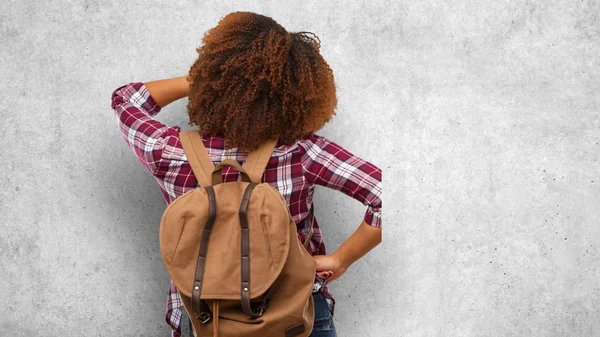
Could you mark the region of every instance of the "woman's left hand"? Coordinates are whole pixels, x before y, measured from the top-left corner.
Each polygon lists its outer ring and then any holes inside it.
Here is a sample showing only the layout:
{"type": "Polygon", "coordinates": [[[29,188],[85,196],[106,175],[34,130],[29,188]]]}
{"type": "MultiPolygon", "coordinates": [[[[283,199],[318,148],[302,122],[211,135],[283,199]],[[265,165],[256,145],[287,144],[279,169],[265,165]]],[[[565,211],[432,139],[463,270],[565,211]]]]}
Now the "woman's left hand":
{"type": "Polygon", "coordinates": [[[336,256],[332,255],[315,255],[313,257],[317,263],[317,275],[326,279],[327,283],[329,283],[335,280],[344,274],[347,268],[336,256]]]}

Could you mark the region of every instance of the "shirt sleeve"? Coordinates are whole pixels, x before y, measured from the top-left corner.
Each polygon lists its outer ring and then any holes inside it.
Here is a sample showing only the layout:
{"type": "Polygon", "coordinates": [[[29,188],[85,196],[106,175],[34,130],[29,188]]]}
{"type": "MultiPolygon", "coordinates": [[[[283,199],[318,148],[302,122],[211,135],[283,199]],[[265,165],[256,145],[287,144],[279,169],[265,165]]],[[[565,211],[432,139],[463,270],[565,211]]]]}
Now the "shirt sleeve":
{"type": "Polygon", "coordinates": [[[123,138],[145,168],[149,170],[153,175],[157,175],[161,165],[162,152],[167,142],[170,137],[178,137],[180,127],[169,127],[152,118],[161,111],[161,107],[157,104],[145,85],[141,81],[124,85],[114,90],[112,94],[112,101],[111,105],[118,120],[119,127],[123,138]]]}
{"type": "Polygon", "coordinates": [[[308,139],[312,141],[308,143],[302,163],[305,172],[305,176],[309,183],[323,186],[338,190],[366,205],[367,209],[364,218],[365,222],[372,226],[381,228],[382,224],[381,210],[382,202],[381,198],[382,188],[382,170],[376,166],[354,155],[337,144],[315,134],[311,134],[308,139]]]}

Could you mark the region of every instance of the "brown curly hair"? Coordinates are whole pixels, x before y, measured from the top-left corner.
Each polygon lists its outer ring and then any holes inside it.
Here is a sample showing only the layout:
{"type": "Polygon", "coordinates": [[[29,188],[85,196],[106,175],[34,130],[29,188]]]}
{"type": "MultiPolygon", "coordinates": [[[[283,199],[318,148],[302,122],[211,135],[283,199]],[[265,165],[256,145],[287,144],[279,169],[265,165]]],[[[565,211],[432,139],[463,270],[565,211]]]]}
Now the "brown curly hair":
{"type": "Polygon", "coordinates": [[[320,54],[320,40],[314,34],[305,32],[288,32],[272,18],[251,12],[234,12],[222,17],[217,26],[204,33],[202,47],[195,49],[200,55],[190,68],[188,79],[191,83],[187,108],[191,126],[198,126],[202,134],[208,136],[223,136],[226,147],[253,150],[269,138],[279,138],[280,143],[288,145],[321,128],[333,117],[337,103],[336,89],[332,70],[320,54]]]}

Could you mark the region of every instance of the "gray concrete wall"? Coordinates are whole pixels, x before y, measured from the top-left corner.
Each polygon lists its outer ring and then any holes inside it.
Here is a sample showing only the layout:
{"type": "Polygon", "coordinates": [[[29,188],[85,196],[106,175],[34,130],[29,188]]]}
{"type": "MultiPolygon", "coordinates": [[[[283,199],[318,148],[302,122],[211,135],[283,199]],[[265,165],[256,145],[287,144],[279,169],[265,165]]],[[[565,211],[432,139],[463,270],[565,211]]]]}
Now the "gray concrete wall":
{"type": "Polygon", "coordinates": [[[402,206],[403,222],[398,224],[407,243],[398,256],[404,261],[401,304],[404,321],[397,326],[404,336],[600,336],[600,271],[597,266],[600,255],[600,94],[600,3],[596,1],[528,1],[460,2],[445,6],[440,2],[407,7],[400,18],[402,29],[401,47],[403,79],[400,90],[407,109],[402,109],[402,168],[405,172],[406,207],[402,206]]]}
{"type": "MultiPolygon", "coordinates": [[[[340,336],[596,336],[600,334],[600,274],[598,267],[600,228],[600,155],[599,3],[595,1],[426,1],[281,2],[264,4],[227,1],[160,3],[153,5],[140,1],[0,2],[0,130],[4,140],[0,176],[0,336],[168,336],[163,318],[168,280],[158,249],[158,223],[165,206],[155,180],[142,168],[119,135],[109,102],[111,92],[121,84],[184,75],[193,61],[203,33],[230,11],[249,10],[271,16],[290,30],[314,31],[322,40],[322,52],[334,70],[339,93],[338,116],[320,133],[384,168],[384,243],[356,264],[331,287],[338,300],[335,322],[340,336]]],[[[354,229],[364,214],[360,204],[336,192],[320,189],[315,200],[329,249],[334,250],[354,229]]],[[[186,127],[185,100],[165,108],[157,118],[165,123],[186,127]]]]}

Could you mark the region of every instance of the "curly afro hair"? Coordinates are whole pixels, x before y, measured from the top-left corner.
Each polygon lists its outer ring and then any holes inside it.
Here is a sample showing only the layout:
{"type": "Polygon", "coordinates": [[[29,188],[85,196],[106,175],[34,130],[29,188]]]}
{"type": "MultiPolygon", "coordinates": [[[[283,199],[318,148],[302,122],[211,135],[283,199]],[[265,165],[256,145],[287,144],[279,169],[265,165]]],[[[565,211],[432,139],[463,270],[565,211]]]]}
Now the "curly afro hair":
{"type": "Polygon", "coordinates": [[[190,91],[187,108],[191,126],[197,126],[202,134],[208,136],[220,136],[224,138],[226,147],[250,150],[255,149],[269,138],[278,138],[281,144],[289,145],[311,132],[321,129],[332,117],[337,104],[336,89],[332,70],[320,54],[320,41],[316,35],[306,32],[288,32],[272,18],[249,12],[234,12],[222,17],[217,26],[204,33],[202,46],[195,50],[200,54],[189,70],[190,91]]]}

